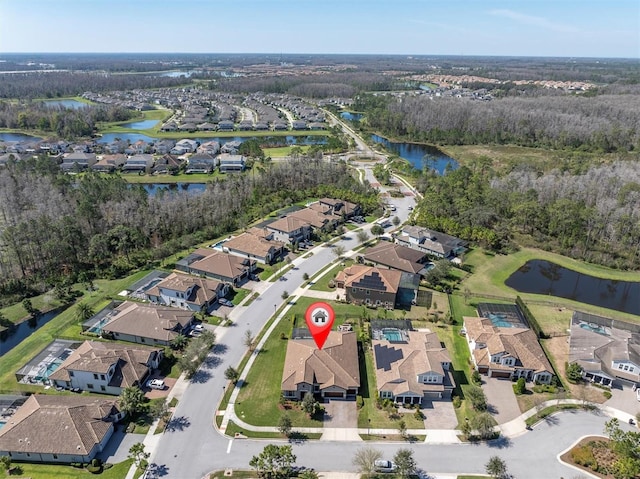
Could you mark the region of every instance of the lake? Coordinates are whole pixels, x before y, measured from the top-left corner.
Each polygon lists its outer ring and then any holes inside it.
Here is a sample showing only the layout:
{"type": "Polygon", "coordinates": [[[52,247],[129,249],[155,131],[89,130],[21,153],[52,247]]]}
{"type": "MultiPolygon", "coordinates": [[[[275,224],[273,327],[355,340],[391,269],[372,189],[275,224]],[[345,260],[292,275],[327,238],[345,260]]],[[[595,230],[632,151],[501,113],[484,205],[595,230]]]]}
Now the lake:
{"type": "Polygon", "coordinates": [[[439,174],[443,174],[448,166],[456,170],[459,166],[457,161],[447,155],[437,148],[429,145],[400,142],[392,142],[385,138],[377,135],[371,135],[372,140],[385,146],[387,150],[391,151],[400,157],[409,161],[414,168],[421,170],[426,166],[437,171],[439,174]]]}
{"type": "Polygon", "coordinates": [[[530,260],[517,270],[505,281],[506,285],[520,292],[550,295],[573,300],[584,303],[633,314],[640,315],[640,282],[619,281],[599,278],[583,274],[544,260],[530,260]]]}
{"type": "Polygon", "coordinates": [[[364,114],[358,113],[354,113],[346,111],[340,113],[340,117],[343,119],[350,121],[358,121],[362,119],[363,115],[364,114]]]}
{"type": "Polygon", "coordinates": [[[179,182],[177,183],[155,183],[141,184],[150,196],[154,196],[161,190],[165,190],[171,192],[187,192],[195,195],[203,193],[206,188],[206,183],[189,183],[179,182]]]}
{"type": "MultiPolygon", "coordinates": [[[[96,140],[99,143],[111,143],[117,138],[134,143],[140,139],[148,143],[154,142],[160,140],[160,138],[155,138],[139,133],[106,133],[96,140]]],[[[297,144],[302,145],[325,144],[327,139],[323,136],[297,136],[289,135],[283,136],[273,135],[273,138],[283,138],[287,145],[293,145],[297,144]]],[[[237,141],[241,143],[249,139],[257,138],[264,139],[268,137],[238,136],[230,137],[202,136],[204,137],[191,138],[201,143],[209,141],[218,141],[221,145],[228,142],[237,141]]],[[[156,121],[154,120],[144,120],[147,121],[156,121]]],[[[139,123],[144,123],[144,121],[140,121],[139,123]]]]}
{"type": "Polygon", "coordinates": [[[5,354],[16,346],[25,339],[33,332],[48,322],[59,314],[59,310],[53,310],[39,316],[36,321],[30,320],[23,321],[19,324],[5,337],[4,332],[0,337],[0,356],[5,354]]]}
{"type": "Polygon", "coordinates": [[[0,133],[0,141],[7,142],[12,142],[35,141],[39,141],[43,139],[40,137],[33,136],[17,133],[0,133]]]}
{"type": "Polygon", "coordinates": [[[71,99],[64,99],[62,100],[46,100],[42,102],[47,106],[56,107],[61,107],[69,109],[81,109],[90,106],[86,103],[71,99]]]}
{"type": "Polygon", "coordinates": [[[127,128],[135,130],[142,130],[152,128],[160,121],[158,120],[144,120],[122,124],[121,126],[127,128]]]}

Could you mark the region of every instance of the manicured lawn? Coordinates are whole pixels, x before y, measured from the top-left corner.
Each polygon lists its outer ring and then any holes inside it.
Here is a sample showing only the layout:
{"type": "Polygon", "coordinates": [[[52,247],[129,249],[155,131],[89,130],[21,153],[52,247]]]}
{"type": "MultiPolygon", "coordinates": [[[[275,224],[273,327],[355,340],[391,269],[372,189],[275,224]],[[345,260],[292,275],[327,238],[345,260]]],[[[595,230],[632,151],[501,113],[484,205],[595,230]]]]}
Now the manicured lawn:
{"type": "MultiPolygon", "coordinates": [[[[285,359],[287,339],[280,339],[281,334],[290,337],[292,325],[291,315],[287,315],[276,327],[260,352],[247,376],[247,380],[241,389],[236,402],[236,415],[248,423],[259,426],[275,426],[284,411],[279,408],[280,388],[285,359]]],[[[309,419],[305,413],[293,408],[287,411],[291,418],[294,427],[322,427],[322,421],[309,419]]]]}
{"type": "Polygon", "coordinates": [[[148,183],[206,183],[214,180],[218,178],[225,178],[227,175],[224,175],[217,170],[210,174],[204,173],[178,174],[174,175],[163,174],[157,175],[122,174],[122,178],[129,183],[143,184],[148,183]]]}
{"type": "Polygon", "coordinates": [[[570,327],[571,318],[573,314],[573,310],[565,307],[559,307],[548,305],[544,305],[528,303],[527,306],[546,334],[555,334],[560,333],[567,334],[567,331],[570,327]]]}
{"type": "Polygon", "coordinates": [[[101,479],[121,479],[125,477],[132,464],[133,460],[129,459],[119,463],[97,475],[92,474],[85,469],[76,468],[64,465],[35,464],[27,463],[14,463],[22,469],[22,473],[20,477],[29,477],[33,479],[56,479],[60,478],[71,479],[75,479],[84,478],[89,479],[93,477],[101,479]]]}
{"type": "Polygon", "coordinates": [[[242,288],[234,288],[229,294],[230,298],[234,305],[238,305],[247,295],[251,293],[251,290],[246,289],[242,288]]]}
{"type": "MultiPolygon", "coordinates": [[[[88,339],[79,335],[80,327],[75,319],[76,305],[68,308],[29,336],[12,350],[0,357],[0,392],[9,392],[21,390],[35,392],[43,392],[43,388],[34,386],[18,385],[13,373],[31,359],[55,338],[88,339]]],[[[97,312],[99,306],[106,303],[106,297],[114,296],[129,285],[145,276],[150,271],[144,270],[122,279],[116,280],[97,280],[93,282],[97,289],[87,294],[76,302],[85,302],[97,312]]]]}
{"type": "MultiPolygon", "coordinates": [[[[53,291],[48,292],[34,297],[29,298],[32,303],[33,307],[41,311],[47,311],[61,306],[62,303],[53,296],[53,291]]],[[[28,319],[29,315],[23,307],[21,302],[15,304],[0,310],[5,317],[10,321],[14,323],[17,323],[22,321],[28,319]]]]}
{"type": "Polygon", "coordinates": [[[322,291],[335,291],[336,288],[330,288],[328,285],[331,280],[333,280],[340,271],[354,264],[356,262],[350,259],[347,259],[333,267],[319,278],[314,280],[313,284],[310,288],[311,290],[322,291]],[[344,263],[344,266],[341,265],[344,263]]]}
{"type": "MultiPolygon", "coordinates": [[[[286,439],[286,436],[278,432],[265,432],[245,430],[232,421],[229,421],[225,434],[228,436],[234,436],[235,433],[239,433],[250,438],[267,438],[286,439]]],[[[304,440],[319,439],[323,433],[298,433],[293,435],[293,438],[304,440]]],[[[295,428],[293,428],[293,432],[295,433],[295,428]]],[[[255,475],[251,477],[255,477],[255,475]]]]}
{"type": "MultiPolygon", "coordinates": [[[[288,146],[284,147],[265,148],[263,149],[265,157],[278,158],[286,157],[290,156],[293,146],[288,146]]],[[[304,153],[311,147],[308,145],[300,145],[299,148],[301,148],[304,153]]]]}

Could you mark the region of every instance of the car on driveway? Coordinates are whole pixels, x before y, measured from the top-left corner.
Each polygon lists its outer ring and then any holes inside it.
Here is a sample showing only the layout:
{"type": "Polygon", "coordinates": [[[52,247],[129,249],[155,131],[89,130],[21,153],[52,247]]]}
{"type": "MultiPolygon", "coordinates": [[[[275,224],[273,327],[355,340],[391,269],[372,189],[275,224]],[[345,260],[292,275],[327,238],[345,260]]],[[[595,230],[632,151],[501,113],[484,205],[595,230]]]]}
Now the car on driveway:
{"type": "Polygon", "coordinates": [[[233,303],[225,298],[220,298],[218,301],[221,305],[229,307],[233,307],[234,305],[233,303]]]}
{"type": "Polygon", "coordinates": [[[192,329],[195,331],[203,331],[205,329],[203,324],[199,323],[197,324],[195,324],[192,329]]]}
{"type": "Polygon", "coordinates": [[[165,388],[165,384],[163,380],[159,379],[155,378],[157,379],[152,379],[148,381],[147,381],[146,385],[151,389],[163,390],[165,388]]]}
{"type": "Polygon", "coordinates": [[[640,400],[640,388],[637,388],[636,391],[636,397],[639,402],[640,400]]]}

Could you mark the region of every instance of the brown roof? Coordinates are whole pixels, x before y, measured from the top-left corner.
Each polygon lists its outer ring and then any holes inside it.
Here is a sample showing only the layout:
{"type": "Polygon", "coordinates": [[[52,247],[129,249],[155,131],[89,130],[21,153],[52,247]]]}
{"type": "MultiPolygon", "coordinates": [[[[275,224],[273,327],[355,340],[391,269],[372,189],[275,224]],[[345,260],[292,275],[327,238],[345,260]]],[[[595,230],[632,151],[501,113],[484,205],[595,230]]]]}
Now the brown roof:
{"type": "MultiPolygon", "coordinates": [[[[528,328],[502,327],[495,327],[489,318],[463,317],[467,337],[478,343],[487,344],[485,349],[476,349],[473,353],[478,365],[484,365],[489,366],[489,354],[494,355],[498,353],[502,353],[516,358],[516,367],[520,367],[537,372],[547,371],[553,375],[554,371],[538,341],[536,334],[528,328]]],[[[491,363],[490,368],[496,368],[500,365],[491,363]]],[[[510,367],[506,368],[515,369],[510,367]]]]}
{"type": "Polygon", "coordinates": [[[290,213],[290,217],[296,218],[300,220],[309,224],[315,228],[322,228],[325,224],[334,219],[333,217],[324,214],[309,207],[290,213]]]}
{"type": "Polygon", "coordinates": [[[290,233],[304,227],[309,227],[310,225],[307,221],[291,216],[287,216],[277,220],[267,225],[267,228],[287,233],[290,233]]]}
{"type": "Polygon", "coordinates": [[[385,292],[397,293],[402,274],[401,272],[387,269],[381,269],[374,267],[355,264],[337,273],[336,280],[340,282],[344,281],[345,288],[354,287],[360,287],[368,289],[377,289],[372,287],[373,283],[367,280],[376,276],[381,280],[375,283],[383,287],[385,292]]]}
{"type": "Polygon", "coordinates": [[[194,252],[196,254],[204,254],[204,257],[191,263],[188,267],[210,273],[217,276],[228,278],[234,278],[240,275],[246,270],[249,265],[247,262],[255,264],[255,260],[251,260],[220,252],[203,249],[199,249],[194,252]]]}
{"type": "Polygon", "coordinates": [[[298,384],[305,383],[312,384],[316,383],[320,385],[320,390],[334,385],[343,389],[356,388],[360,386],[360,379],[357,346],[355,332],[343,332],[331,331],[321,351],[312,339],[290,340],[288,342],[281,386],[282,390],[296,390],[298,384]]]}
{"type": "Polygon", "coordinates": [[[391,342],[387,340],[373,340],[372,344],[374,351],[374,362],[376,369],[377,386],[379,391],[390,391],[395,395],[411,392],[421,396],[426,391],[444,390],[446,386],[453,388],[452,380],[448,377],[448,372],[443,368],[442,363],[450,363],[451,359],[446,349],[442,347],[436,333],[427,333],[407,330],[408,342],[391,342]],[[431,372],[436,373],[443,376],[443,384],[424,384],[417,381],[419,375],[431,372]],[[379,356],[376,351],[377,349],[383,359],[392,358],[390,362],[379,363],[379,356]]]}
{"type": "Polygon", "coordinates": [[[91,397],[39,395],[32,395],[16,412],[0,431],[0,451],[32,453],[80,455],[88,455],[92,450],[105,437],[112,424],[104,419],[117,413],[116,400],[91,397]]]}
{"type": "Polygon", "coordinates": [[[139,383],[147,374],[149,369],[147,365],[150,361],[153,354],[162,350],[144,346],[134,346],[94,341],[84,341],[48,378],[54,380],[70,381],[69,371],[83,371],[95,373],[106,374],[113,364],[115,367],[115,371],[109,386],[126,387],[139,383]]]}
{"type": "Polygon", "coordinates": [[[266,257],[269,252],[273,249],[278,250],[284,247],[284,243],[277,241],[264,239],[264,237],[255,235],[249,232],[245,232],[225,242],[224,247],[231,249],[253,256],[262,257],[266,257]]]}
{"type": "Polygon", "coordinates": [[[185,301],[201,306],[207,304],[217,297],[218,291],[222,286],[222,282],[214,279],[207,279],[174,272],[153,287],[146,291],[146,295],[156,296],[160,296],[160,288],[186,293],[186,291],[193,287],[191,294],[185,301]]]}
{"type": "Polygon", "coordinates": [[[425,253],[403,246],[383,241],[377,245],[364,250],[364,260],[384,265],[392,268],[411,273],[417,273],[426,267],[422,262],[425,257],[425,253]]]}
{"type": "Polygon", "coordinates": [[[354,213],[358,206],[356,204],[338,199],[327,198],[321,198],[317,204],[324,208],[330,207],[335,215],[341,215],[345,214],[348,215],[354,213]]]}
{"type": "Polygon", "coordinates": [[[179,334],[191,321],[193,317],[193,312],[167,307],[161,307],[125,301],[114,310],[118,313],[103,327],[103,331],[110,333],[117,333],[148,338],[160,341],[169,341],[179,334]]]}

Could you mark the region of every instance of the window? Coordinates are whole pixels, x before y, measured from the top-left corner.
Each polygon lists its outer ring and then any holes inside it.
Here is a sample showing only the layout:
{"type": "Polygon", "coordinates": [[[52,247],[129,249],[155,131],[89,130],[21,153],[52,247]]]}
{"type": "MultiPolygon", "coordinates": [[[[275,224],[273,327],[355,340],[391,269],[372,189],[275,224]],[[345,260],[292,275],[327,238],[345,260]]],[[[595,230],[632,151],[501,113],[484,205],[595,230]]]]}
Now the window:
{"type": "Polygon", "coordinates": [[[74,372],[70,370],[69,372],[69,376],[72,377],[74,376],[74,372]]]}
{"type": "Polygon", "coordinates": [[[140,338],[141,343],[145,343],[145,338],[140,338]]]}
{"type": "Polygon", "coordinates": [[[624,371],[628,371],[629,370],[629,366],[628,365],[624,365],[624,371]]]}
{"type": "Polygon", "coordinates": [[[98,377],[98,374],[94,373],[93,375],[94,379],[96,379],[97,381],[98,377]]]}
{"type": "Polygon", "coordinates": [[[101,390],[102,391],[106,391],[106,389],[104,385],[102,385],[100,386],[101,390]]]}
{"type": "Polygon", "coordinates": [[[370,290],[367,289],[366,291],[366,295],[370,295],[370,290]]]}
{"type": "Polygon", "coordinates": [[[53,458],[56,459],[58,458],[58,455],[57,454],[53,454],[53,458]]]}
{"type": "Polygon", "coordinates": [[[104,374],[101,374],[100,376],[101,380],[105,380],[106,379],[104,374]]]}
{"type": "Polygon", "coordinates": [[[94,389],[94,385],[90,383],[87,383],[87,388],[90,389],[94,389]]]}
{"type": "Polygon", "coordinates": [[[623,364],[618,364],[618,369],[622,370],[623,368],[623,364]]]}

